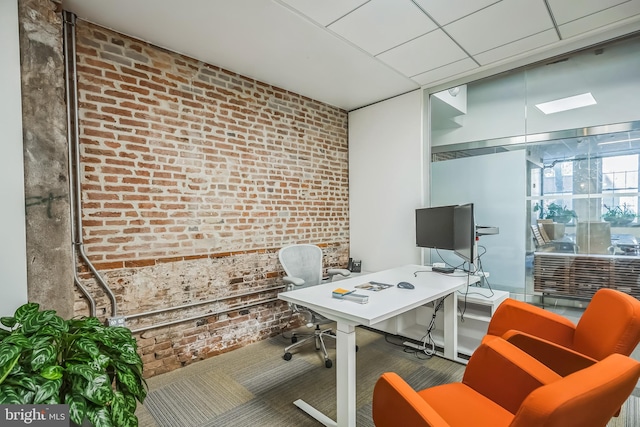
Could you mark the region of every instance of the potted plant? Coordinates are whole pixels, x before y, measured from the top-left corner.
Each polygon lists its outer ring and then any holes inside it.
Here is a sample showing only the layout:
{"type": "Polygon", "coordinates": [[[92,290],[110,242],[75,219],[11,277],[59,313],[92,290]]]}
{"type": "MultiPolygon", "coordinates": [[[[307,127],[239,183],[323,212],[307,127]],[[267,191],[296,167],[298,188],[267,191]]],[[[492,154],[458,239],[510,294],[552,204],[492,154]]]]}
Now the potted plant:
{"type": "Polygon", "coordinates": [[[631,209],[630,209],[625,202],[622,207],[616,206],[612,208],[606,205],[603,205],[607,211],[602,217],[604,221],[608,222],[613,226],[622,226],[627,225],[632,222],[637,216],[635,212],[631,209]]]}
{"type": "Polygon", "coordinates": [[[146,396],[146,383],[142,375],[143,364],[137,352],[137,344],[128,328],[105,326],[95,317],[64,320],[52,310],[40,310],[39,304],[27,303],[17,309],[13,317],[1,317],[0,322],[6,329],[0,327],[0,404],[54,404],[63,403],[69,405],[71,422],[81,425],[87,418],[94,427],[111,426],[138,426],[138,421],[135,412],[138,400],[141,404],[146,396]]]}
{"type": "Polygon", "coordinates": [[[554,222],[566,224],[570,222],[574,219],[577,219],[577,215],[575,211],[567,208],[568,207],[553,203],[549,204],[545,211],[544,206],[541,201],[541,203],[537,203],[534,207],[534,211],[540,211],[539,218],[542,219],[550,219],[554,221],[554,222]]]}

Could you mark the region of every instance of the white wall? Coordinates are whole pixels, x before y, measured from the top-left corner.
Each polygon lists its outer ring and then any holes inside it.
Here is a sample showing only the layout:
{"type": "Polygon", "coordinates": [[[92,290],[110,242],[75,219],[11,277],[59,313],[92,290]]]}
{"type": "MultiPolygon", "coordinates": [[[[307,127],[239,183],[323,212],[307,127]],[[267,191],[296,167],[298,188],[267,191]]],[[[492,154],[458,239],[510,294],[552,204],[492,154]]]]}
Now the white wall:
{"type": "Polygon", "coordinates": [[[0,0],[0,129],[2,129],[0,165],[0,186],[3,203],[0,239],[0,310],[0,316],[12,315],[16,308],[27,301],[26,254],[24,182],[21,107],[21,91],[17,0],[0,0]]]}
{"type": "Polygon", "coordinates": [[[376,271],[412,263],[420,263],[420,252],[415,243],[415,209],[423,205],[423,183],[422,90],[413,92],[349,113],[349,174],[350,196],[350,253],[353,258],[362,260],[363,271],[376,271]]]}

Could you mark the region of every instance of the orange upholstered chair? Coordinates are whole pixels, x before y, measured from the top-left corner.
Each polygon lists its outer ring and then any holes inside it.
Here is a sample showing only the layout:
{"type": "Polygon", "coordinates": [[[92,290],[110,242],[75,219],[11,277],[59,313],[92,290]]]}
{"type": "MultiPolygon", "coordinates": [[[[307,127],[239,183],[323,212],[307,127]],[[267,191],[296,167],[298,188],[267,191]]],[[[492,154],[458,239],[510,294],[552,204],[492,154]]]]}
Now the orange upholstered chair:
{"type": "Polygon", "coordinates": [[[483,343],[499,335],[528,353],[563,376],[590,365],[614,353],[630,355],[640,341],[640,301],[629,295],[612,289],[600,289],[595,294],[576,325],[562,316],[524,302],[508,299],[499,306],[491,320],[483,343]]]}
{"type": "Polygon", "coordinates": [[[442,385],[416,391],[395,373],[385,373],[378,380],[374,389],[372,410],[374,423],[377,427],[396,427],[400,426],[423,427],[540,427],[604,427],[632,392],[640,376],[640,363],[626,356],[614,354],[584,369],[565,377],[559,375],[521,350],[500,338],[496,338],[480,345],[470,359],[461,382],[442,385]]]}

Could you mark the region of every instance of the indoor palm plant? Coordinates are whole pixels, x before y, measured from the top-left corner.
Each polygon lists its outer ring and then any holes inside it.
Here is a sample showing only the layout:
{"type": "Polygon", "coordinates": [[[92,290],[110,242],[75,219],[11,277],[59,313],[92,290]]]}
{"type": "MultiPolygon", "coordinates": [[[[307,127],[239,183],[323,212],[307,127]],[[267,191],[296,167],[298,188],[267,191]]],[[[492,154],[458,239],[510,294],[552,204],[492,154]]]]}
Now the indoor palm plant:
{"type": "Polygon", "coordinates": [[[71,421],[79,425],[87,418],[94,427],[111,426],[137,426],[138,422],[135,412],[137,401],[142,403],[146,395],[146,384],[142,375],[143,364],[137,352],[137,344],[128,328],[105,326],[95,317],[64,320],[52,310],[40,310],[39,304],[27,303],[17,309],[13,317],[2,317],[0,321],[6,329],[0,328],[0,404],[50,404],[63,403],[69,405],[71,421]]]}

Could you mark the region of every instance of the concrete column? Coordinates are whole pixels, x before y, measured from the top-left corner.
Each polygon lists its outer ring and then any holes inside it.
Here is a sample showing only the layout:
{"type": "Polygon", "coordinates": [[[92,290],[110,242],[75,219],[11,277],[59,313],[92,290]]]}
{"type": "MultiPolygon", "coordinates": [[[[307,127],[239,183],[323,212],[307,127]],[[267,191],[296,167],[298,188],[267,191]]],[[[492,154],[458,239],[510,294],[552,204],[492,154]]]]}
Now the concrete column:
{"type": "Polygon", "coordinates": [[[63,317],[72,317],[74,292],[69,191],[67,134],[61,11],[61,3],[49,0],[18,0],[20,43],[25,177],[28,297],[30,301],[39,303],[43,308],[54,309],[63,317]]]}

